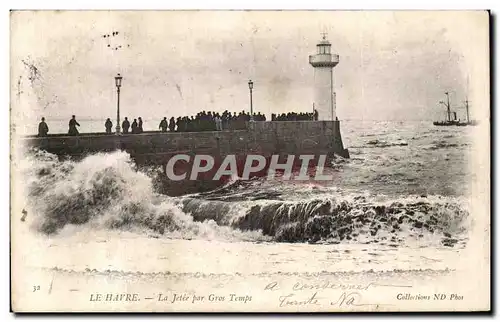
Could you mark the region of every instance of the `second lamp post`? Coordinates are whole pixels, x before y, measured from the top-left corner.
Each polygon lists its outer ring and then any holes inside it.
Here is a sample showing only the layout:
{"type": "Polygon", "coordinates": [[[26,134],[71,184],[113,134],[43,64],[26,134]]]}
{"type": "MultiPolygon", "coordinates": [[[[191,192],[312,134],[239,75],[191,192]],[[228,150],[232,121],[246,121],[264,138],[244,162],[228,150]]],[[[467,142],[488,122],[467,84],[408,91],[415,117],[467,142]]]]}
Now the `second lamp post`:
{"type": "Polygon", "coordinates": [[[250,121],[254,121],[253,112],[253,103],[252,99],[253,89],[253,84],[252,80],[249,80],[248,84],[250,92],[250,121]]]}
{"type": "Polygon", "coordinates": [[[122,77],[120,74],[117,74],[116,78],[115,76],[115,83],[117,90],[117,118],[116,131],[116,135],[119,135],[121,131],[120,126],[120,91],[122,79],[122,77]]]}

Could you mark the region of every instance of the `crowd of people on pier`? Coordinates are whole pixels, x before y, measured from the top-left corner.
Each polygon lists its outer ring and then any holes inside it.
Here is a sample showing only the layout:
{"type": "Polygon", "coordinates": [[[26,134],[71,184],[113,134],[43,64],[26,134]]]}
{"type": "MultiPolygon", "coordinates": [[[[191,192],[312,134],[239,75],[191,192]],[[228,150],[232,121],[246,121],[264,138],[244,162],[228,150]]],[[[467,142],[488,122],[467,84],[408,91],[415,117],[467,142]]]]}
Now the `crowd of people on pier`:
{"type": "MultiPolygon", "coordinates": [[[[265,115],[260,113],[253,113],[253,119],[250,114],[243,111],[239,113],[234,112],[232,113],[227,110],[220,114],[218,112],[204,111],[197,113],[196,116],[172,117],[168,120],[165,116],[159,125],[159,129],[163,132],[188,132],[211,131],[233,130],[244,129],[246,128],[246,123],[252,120],[255,121],[265,121],[267,120],[265,115]]],[[[300,113],[292,112],[280,114],[272,114],[271,121],[294,121],[317,120],[318,116],[317,110],[312,113],[300,113]]]]}
{"type": "MultiPolygon", "coordinates": [[[[247,122],[254,121],[266,121],[266,115],[259,113],[253,113],[253,117],[244,111],[238,113],[234,112],[232,113],[227,110],[221,113],[210,111],[201,111],[194,116],[172,117],[168,120],[166,116],[160,121],[158,129],[162,132],[189,132],[212,131],[235,130],[246,129],[247,122]]],[[[271,115],[271,121],[297,121],[318,120],[318,113],[315,109],[313,113],[293,112],[271,115]]],[[[134,119],[132,124],[126,116],[121,125],[122,134],[139,134],[144,132],[143,127],[143,121],[141,117],[134,119]]],[[[74,114],[69,122],[69,126],[68,135],[74,136],[80,134],[76,126],[80,126],[74,114]]],[[[49,128],[43,116],[38,128],[38,136],[48,136],[49,128]]],[[[113,123],[110,118],[107,118],[104,125],[106,134],[113,134],[113,123]]]]}
{"type": "Polygon", "coordinates": [[[278,114],[272,114],[272,116],[271,120],[274,121],[297,121],[318,120],[318,113],[315,109],[313,113],[302,113],[304,112],[299,113],[293,112],[278,114]]]}
{"type": "MultiPolygon", "coordinates": [[[[251,115],[243,111],[238,114],[235,112],[232,113],[227,110],[220,114],[217,112],[207,111],[209,112],[203,111],[198,113],[194,116],[176,117],[178,118],[171,117],[168,124],[168,130],[171,132],[189,132],[212,131],[232,130],[245,129],[247,121],[248,123],[251,119],[251,115]]],[[[266,116],[260,113],[253,114],[253,121],[266,121],[266,116]]],[[[160,128],[162,132],[166,132],[167,128],[164,124],[160,123],[160,128]]]]}

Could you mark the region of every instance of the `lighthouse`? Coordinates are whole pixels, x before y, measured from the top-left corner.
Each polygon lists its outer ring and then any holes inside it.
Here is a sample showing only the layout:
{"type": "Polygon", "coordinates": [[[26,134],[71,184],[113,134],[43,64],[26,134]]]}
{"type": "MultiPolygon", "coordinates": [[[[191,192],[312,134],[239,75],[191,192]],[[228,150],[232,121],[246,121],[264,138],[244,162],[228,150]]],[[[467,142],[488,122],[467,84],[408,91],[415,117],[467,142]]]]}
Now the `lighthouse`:
{"type": "Polygon", "coordinates": [[[339,55],[331,53],[331,44],[326,38],[326,33],[323,33],[322,40],[317,45],[317,51],[315,55],[309,55],[309,62],[314,68],[314,102],[313,106],[318,113],[318,120],[327,120],[332,121],[336,120],[336,94],[334,89],[333,74],[333,69],[339,62],[339,55]]]}
{"type": "Polygon", "coordinates": [[[326,33],[323,32],[322,39],[317,45],[317,51],[315,55],[309,55],[309,63],[314,67],[314,108],[318,114],[318,121],[322,121],[326,123],[333,122],[333,130],[331,134],[331,150],[334,154],[339,155],[345,158],[349,158],[349,151],[343,145],[340,129],[340,122],[337,117],[336,112],[336,94],[334,89],[333,74],[333,69],[339,62],[339,55],[331,53],[331,44],[326,38],[326,33]]]}

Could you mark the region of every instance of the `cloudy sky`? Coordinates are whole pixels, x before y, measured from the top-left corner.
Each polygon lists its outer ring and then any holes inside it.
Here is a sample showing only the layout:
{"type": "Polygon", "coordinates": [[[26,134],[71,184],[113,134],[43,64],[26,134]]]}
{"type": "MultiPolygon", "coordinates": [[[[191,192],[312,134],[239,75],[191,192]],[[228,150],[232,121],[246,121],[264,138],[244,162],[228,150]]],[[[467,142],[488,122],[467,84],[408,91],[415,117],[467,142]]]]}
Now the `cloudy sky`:
{"type": "Polygon", "coordinates": [[[150,118],[154,117],[192,115],[201,110],[238,111],[249,109],[248,79],[254,80],[254,110],[268,114],[292,111],[311,111],[313,98],[313,69],[308,63],[308,55],[313,54],[321,32],[327,32],[334,53],[340,54],[340,63],[334,70],[337,99],[337,114],[339,119],[412,120],[444,118],[444,108],[437,105],[447,91],[451,92],[452,105],[461,105],[467,94],[474,104],[482,106],[489,103],[488,72],[488,15],[484,12],[435,12],[291,11],[287,12],[203,11],[162,11],[34,12],[24,11],[11,14],[11,96],[13,115],[31,119],[43,115],[47,118],[68,118],[73,113],[79,117],[114,118],[116,114],[116,91],[113,77],[119,72],[124,76],[121,99],[122,116],[150,118]]]}

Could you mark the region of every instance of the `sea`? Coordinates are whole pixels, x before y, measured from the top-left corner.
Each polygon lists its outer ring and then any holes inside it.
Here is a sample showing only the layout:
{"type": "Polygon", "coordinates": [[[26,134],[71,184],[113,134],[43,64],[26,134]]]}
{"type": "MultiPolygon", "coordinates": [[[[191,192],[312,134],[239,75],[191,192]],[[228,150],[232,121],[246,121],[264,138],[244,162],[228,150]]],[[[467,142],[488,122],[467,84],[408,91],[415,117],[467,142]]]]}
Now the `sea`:
{"type": "MultiPolygon", "coordinates": [[[[79,161],[59,161],[57,157],[43,151],[26,151],[16,164],[22,183],[27,216],[20,229],[32,246],[29,251],[22,252],[23,260],[33,266],[76,272],[135,272],[139,274],[211,274],[222,273],[234,276],[298,272],[332,274],[355,272],[441,272],[454,269],[467,247],[475,222],[475,215],[471,210],[471,185],[476,175],[470,165],[473,154],[473,127],[434,127],[431,121],[385,121],[347,120],[340,123],[344,146],[349,149],[350,159],[336,157],[325,171],[334,178],[327,182],[287,181],[279,179],[255,178],[246,181],[235,178],[223,186],[208,192],[172,197],[158,193],[154,169],[137,168],[125,151],[90,155],[79,161]],[[55,256],[40,256],[41,252],[55,256]]],[[[82,121],[81,132],[89,132],[95,128],[82,121]]],[[[65,131],[66,121],[60,122],[61,131],[65,131]]]]}

